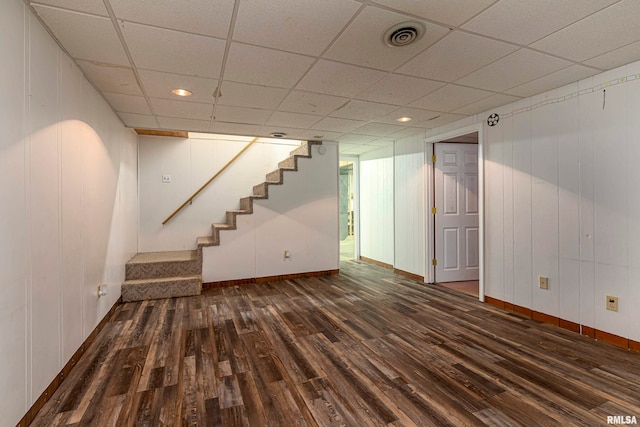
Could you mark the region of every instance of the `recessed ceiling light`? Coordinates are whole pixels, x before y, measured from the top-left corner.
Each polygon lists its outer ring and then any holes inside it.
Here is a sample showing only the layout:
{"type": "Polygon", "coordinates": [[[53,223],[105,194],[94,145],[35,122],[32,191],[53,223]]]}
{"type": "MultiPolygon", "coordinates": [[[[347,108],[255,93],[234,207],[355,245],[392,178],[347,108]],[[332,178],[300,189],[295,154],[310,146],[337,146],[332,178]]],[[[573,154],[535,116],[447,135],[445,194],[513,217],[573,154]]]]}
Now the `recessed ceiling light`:
{"type": "Polygon", "coordinates": [[[399,122],[408,122],[412,120],[412,118],[410,117],[401,117],[396,120],[399,122]]]}
{"type": "Polygon", "coordinates": [[[172,92],[173,94],[184,97],[191,96],[192,94],[193,93],[188,90],[184,89],[176,89],[172,90],[172,92]]]}

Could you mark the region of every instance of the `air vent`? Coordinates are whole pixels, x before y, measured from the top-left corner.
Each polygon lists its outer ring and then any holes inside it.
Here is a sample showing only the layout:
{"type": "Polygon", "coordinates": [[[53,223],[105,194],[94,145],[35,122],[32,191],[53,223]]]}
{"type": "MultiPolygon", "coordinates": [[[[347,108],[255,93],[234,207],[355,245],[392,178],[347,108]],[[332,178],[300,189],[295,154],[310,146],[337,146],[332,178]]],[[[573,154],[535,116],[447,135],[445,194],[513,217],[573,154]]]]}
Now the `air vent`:
{"type": "Polygon", "coordinates": [[[384,37],[384,41],[388,46],[395,47],[402,47],[410,45],[421,38],[424,34],[426,29],[423,24],[416,22],[404,22],[395,25],[385,32],[384,37]]]}
{"type": "Polygon", "coordinates": [[[274,138],[282,138],[287,135],[285,134],[287,133],[282,132],[274,132],[269,135],[274,138]]]}

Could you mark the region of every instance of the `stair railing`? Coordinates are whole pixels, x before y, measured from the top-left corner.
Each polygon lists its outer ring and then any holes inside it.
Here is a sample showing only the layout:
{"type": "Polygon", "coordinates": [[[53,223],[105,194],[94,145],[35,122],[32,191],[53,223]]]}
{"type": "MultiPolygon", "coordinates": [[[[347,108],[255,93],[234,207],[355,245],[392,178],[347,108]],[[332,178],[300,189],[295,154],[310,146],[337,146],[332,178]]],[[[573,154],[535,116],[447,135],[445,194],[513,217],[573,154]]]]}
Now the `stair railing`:
{"type": "Polygon", "coordinates": [[[232,164],[247,150],[259,139],[256,137],[239,152],[228,162],[214,175],[204,184],[191,196],[179,207],[169,216],[161,223],[164,225],[177,215],[183,208],[192,202],[194,198],[200,194],[204,189],[220,175],[232,164]]]}

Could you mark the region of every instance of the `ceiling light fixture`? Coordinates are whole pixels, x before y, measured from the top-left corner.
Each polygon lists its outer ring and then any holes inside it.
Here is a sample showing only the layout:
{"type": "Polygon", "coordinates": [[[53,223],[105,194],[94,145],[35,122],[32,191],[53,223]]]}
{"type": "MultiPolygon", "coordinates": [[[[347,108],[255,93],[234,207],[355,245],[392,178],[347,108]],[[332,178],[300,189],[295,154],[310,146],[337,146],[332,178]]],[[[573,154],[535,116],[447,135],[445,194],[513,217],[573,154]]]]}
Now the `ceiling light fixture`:
{"type": "Polygon", "coordinates": [[[410,21],[412,22],[403,22],[395,25],[390,28],[384,33],[383,40],[389,47],[402,47],[410,45],[420,39],[426,31],[426,27],[421,22],[410,21]]]}
{"type": "Polygon", "coordinates": [[[401,117],[396,120],[399,122],[408,122],[412,120],[412,118],[410,117],[401,117]]]}
{"type": "Polygon", "coordinates": [[[172,93],[178,96],[185,97],[193,95],[191,94],[193,93],[188,90],[184,89],[181,89],[177,88],[179,89],[174,89],[173,88],[172,93]]]}

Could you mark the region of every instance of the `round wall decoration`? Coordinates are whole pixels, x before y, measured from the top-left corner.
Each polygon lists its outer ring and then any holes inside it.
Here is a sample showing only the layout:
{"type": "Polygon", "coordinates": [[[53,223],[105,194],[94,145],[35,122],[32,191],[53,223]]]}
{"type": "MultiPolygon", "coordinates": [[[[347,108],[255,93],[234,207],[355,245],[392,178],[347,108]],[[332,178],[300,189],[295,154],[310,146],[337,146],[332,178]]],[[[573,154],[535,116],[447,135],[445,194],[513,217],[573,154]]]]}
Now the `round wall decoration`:
{"type": "Polygon", "coordinates": [[[494,126],[498,124],[499,120],[499,115],[496,113],[494,113],[490,115],[487,120],[487,124],[490,126],[494,126]]]}

